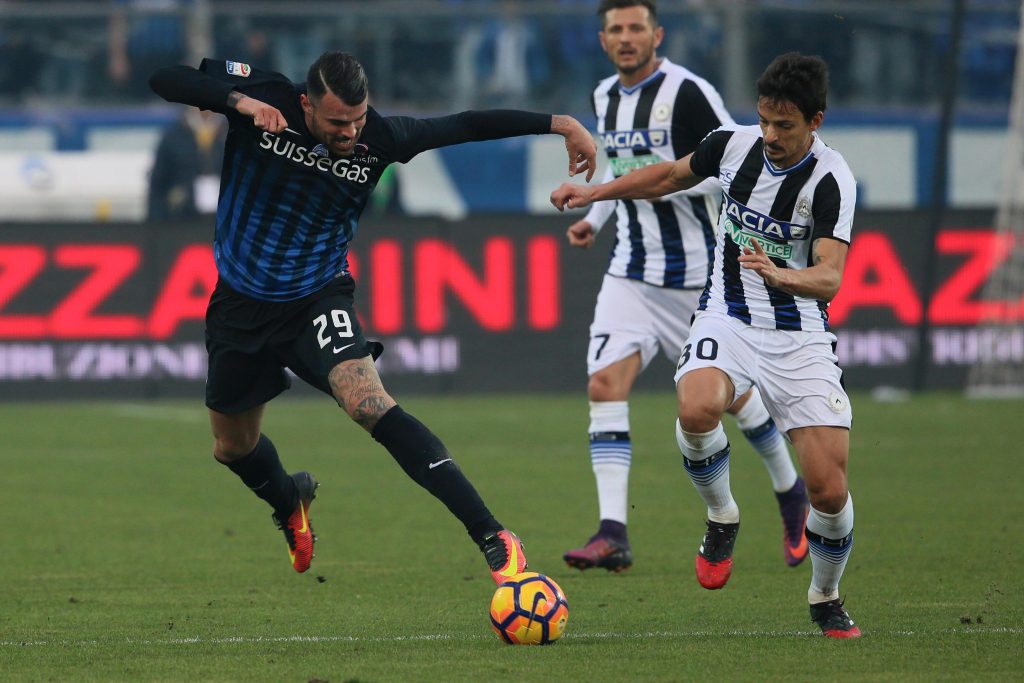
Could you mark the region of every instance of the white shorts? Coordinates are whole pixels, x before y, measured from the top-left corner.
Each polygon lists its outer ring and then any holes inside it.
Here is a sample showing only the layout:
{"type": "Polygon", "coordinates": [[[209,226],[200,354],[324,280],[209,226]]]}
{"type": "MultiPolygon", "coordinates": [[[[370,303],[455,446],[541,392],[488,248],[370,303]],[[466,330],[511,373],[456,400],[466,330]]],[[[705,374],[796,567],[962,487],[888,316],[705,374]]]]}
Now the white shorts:
{"type": "Polygon", "coordinates": [[[701,290],[661,288],[638,281],[606,275],[598,296],[590,332],[590,342],[588,352],[588,374],[592,375],[598,371],[637,352],[641,355],[642,368],[646,368],[660,347],[670,361],[675,362],[689,332],[691,317],[698,303],[701,290]]]}
{"type": "Polygon", "coordinates": [[[726,373],[733,384],[736,398],[755,385],[779,430],[785,433],[794,428],[813,426],[834,426],[850,428],[852,423],[852,410],[849,399],[841,383],[841,373],[834,350],[835,336],[829,332],[795,332],[753,327],[731,317],[718,313],[700,312],[694,321],[689,338],[679,359],[675,379],[677,383],[684,374],[705,367],[714,367],[726,373]]]}

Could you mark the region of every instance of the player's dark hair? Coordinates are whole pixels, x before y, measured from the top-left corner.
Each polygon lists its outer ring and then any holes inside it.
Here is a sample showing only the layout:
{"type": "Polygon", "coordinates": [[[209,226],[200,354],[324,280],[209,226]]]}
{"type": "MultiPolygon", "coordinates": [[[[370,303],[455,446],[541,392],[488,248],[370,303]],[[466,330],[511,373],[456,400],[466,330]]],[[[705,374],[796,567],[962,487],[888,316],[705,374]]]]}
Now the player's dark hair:
{"type": "Polygon", "coordinates": [[[307,74],[307,95],[317,101],[329,91],[350,106],[358,105],[367,99],[368,83],[366,74],[362,66],[354,56],[348,53],[339,51],[324,52],[310,67],[307,74]]]}
{"type": "Polygon", "coordinates": [[[655,27],[658,25],[657,14],[657,4],[656,0],[601,0],[596,14],[601,18],[603,24],[605,20],[607,12],[613,9],[622,9],[637,6],[646,7],[649,11],[649,15],[652,23],[655,27]]]}
{"type": "Polygon", "coordinates": [[[794,104],[808,122],[820,111],[824,112],[827,105],[828,69],[825,61],[817,56],[806,56],[796,52],[789,52],[775,58],[758,79],[756,85],[758,98],[765,98],[775,103],[788,101],[794,104]]]}

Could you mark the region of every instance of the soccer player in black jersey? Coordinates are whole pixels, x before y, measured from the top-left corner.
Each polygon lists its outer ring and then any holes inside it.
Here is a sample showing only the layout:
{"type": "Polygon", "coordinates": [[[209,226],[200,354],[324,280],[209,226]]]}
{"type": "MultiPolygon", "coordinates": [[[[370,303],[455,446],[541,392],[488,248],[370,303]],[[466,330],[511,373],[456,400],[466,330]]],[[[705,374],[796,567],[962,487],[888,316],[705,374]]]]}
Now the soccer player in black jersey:
{"type": "Polygon", "coordinates": [[[384,169],[392,162],[405,163],[424,150],[467,142],[550,132],[564,136],[569,158],[569,175],[585,172],[589,181],[595,166],[596,147],[589,133],[572,117],[509,110],[471,111],[435,118],[384,117],[368,104],[367,77],[359,61],[345,52],[327,52],[311,64],[305,85],[294,84],[280,74],[261,71],[239,62],[204,59],[199,69],[179,65],[155,71],[149,85],[164,99],[222,113],[229,120],[213,248],[219,277],[206,313],[206,338],[209,362],[206,396],[214,439],[214,456],[274,509],[273,517],[285,534],[293,568],[302,573],[310,567],[315,539],[308,515],[319,482],[308,472],[286,473],[273,443],[260,430],[265,404],[290,386],[285,369],[333,397],[342,409],[389,451],[408,475],[446,505],[479,546],[497,583],[527,567],[520,540],[498,523],[441,442],[425,425],[404,411],[384,389],[373,362],[383,347],[364,338],[353,304],[354,281],[348,271],[347,253],[361,214],[384,169]]]}
{"type": "Polygon", "coordinates": [[[846,480],[852,412],[835,353],[836,336],[830,330],[827,306],[839,290],[850,240],[856,199],[856,184],[845,159],[818,136],[827,101],[827,66],[821,58],[789,53],[775,59],[757,81],[759,126],[724,125],[711,133],[685,158],[650,165],[595,187],[563,184],[550,198],[558,209],[583,207],[596,200],[656,198],[693,187],[704,178],[718,177],[724,191],[713,264],[675,374],[678,403],[676,432],[688,476],[712,513],[696,557],[696,577],[705,588],[723,588],[731,573],[733,550],[740,524],[718,518],[737,508],[728,482],[730,443],[721,425],[721,416],[740,394],[756,384],[773,419],[794,445],[804,476],[811,508],[804,532],[811,558],[811,580],[807,593],[811,618],[829,638],[855,638],[861,635],[840,599],[839,584],[853,546],[854,507],[846,480]]]}

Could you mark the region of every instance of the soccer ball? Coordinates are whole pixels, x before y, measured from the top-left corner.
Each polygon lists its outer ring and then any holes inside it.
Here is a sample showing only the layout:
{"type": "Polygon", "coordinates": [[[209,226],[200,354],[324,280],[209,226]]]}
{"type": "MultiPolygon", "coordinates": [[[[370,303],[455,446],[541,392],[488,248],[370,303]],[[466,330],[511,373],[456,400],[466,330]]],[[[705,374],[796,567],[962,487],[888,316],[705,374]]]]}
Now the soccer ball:
{"type": "Polygon", "coordinates": [[[516,575],[499,585],[491,600],[490,617],[492,628],[507,644],[549,644],[560,638],[564,631],[568,617],[568,604],[560,587],[550,577],[534,572],[524,572],[516,575]]]}

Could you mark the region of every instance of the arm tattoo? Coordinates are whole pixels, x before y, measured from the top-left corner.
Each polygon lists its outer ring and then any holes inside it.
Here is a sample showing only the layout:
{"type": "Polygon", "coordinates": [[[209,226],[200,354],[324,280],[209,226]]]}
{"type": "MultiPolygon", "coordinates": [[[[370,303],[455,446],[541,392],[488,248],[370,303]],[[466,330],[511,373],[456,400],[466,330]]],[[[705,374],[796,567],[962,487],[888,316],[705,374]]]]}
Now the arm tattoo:
{"type": "Polygon", "coordinates": [[[233,90],[228,94],[226,104],[232,108],[236,108],[237,103],[246,95],[236,90],[233,90]]]}
{"type": "Polygon", "coordinates": [[[350,417],[367,431],[371,432],[380,418],[397,403],[386,393],[371,359],[366,358],[342,362],[330,371],[329,380],[332,392],[340,406],[348,413],[350,417]]]}

